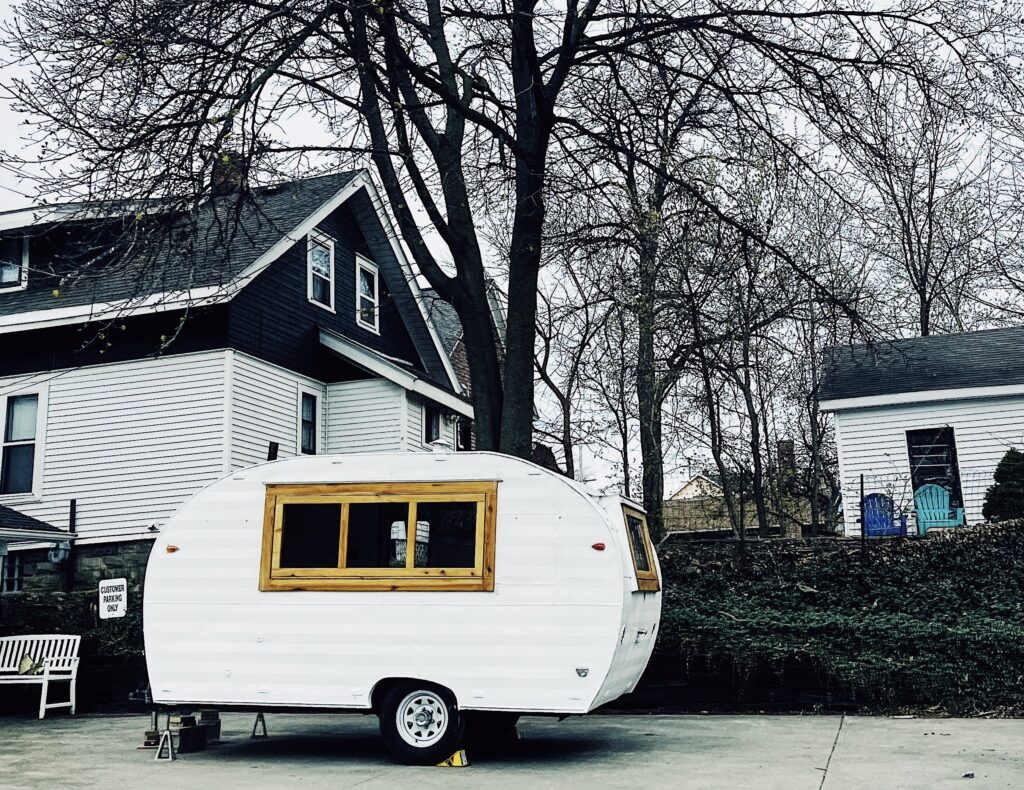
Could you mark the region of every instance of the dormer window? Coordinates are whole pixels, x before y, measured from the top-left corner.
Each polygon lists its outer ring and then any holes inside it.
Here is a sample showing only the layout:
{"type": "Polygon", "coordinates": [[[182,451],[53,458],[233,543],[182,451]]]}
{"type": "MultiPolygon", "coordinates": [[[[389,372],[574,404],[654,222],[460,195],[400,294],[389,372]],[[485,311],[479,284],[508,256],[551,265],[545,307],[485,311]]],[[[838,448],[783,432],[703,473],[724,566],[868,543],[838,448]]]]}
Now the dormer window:
{"type": "Polygon", "coordinates": [[[0,291],[17,290],[23,289],[27,286],[28,264],[28,238],[9,238],[0,239],[0,291]]]}
{"type": "Polygon", "coordinates": [[[334,308],[334,240],[320,232],[314,231],[308,235],[307,250],[307,296],[309,301],[333,312],[334,308]]]}
{"type": "Polygon", "coordinates": [[[377,265],[362,256],[357,255],[356,259],[357,277],[356,284],[357,288],[356,299],[356,320],[358,325],[375,333],[379,333],[379,275],[377,265]]]}

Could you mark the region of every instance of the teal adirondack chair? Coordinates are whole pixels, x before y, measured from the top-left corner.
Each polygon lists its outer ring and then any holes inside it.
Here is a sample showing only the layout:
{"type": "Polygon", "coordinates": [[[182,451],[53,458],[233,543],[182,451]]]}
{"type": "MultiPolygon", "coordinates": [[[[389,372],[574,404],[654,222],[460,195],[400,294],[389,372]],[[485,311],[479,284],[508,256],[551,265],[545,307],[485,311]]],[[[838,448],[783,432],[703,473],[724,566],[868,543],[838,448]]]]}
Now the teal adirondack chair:
{"type": "Polygon", "coordinates": [[[964,524],[964,509],[960,507],[955,508],[955,514],[950,506],[950,492],[935,483],[922,485],[914,494],[917,517],[918,535],[923,535],[931,528],[957,527],[964,524]]]}

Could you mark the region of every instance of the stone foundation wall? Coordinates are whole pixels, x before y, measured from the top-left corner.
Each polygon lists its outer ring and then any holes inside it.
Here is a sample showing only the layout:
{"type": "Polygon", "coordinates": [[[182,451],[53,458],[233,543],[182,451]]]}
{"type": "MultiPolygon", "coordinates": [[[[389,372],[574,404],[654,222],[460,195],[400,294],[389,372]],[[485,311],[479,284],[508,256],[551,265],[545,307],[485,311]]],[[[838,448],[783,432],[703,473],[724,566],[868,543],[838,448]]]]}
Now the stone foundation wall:
{"type": "Polygon", "coordinates": [[[69,573],[73,574],[72,590],[93,590],[102,579],[125,577],[132,586],[141,584],[144,579],[146,566],[153,540],[138,540],[129,542],[85,545],[73,548],[69,559],[56,563],[50,562],[47,556],[49,549],[40,549],[21,552],[23,559],[23,592],[61,591],[66,589],[66,581],[69,573]]]}

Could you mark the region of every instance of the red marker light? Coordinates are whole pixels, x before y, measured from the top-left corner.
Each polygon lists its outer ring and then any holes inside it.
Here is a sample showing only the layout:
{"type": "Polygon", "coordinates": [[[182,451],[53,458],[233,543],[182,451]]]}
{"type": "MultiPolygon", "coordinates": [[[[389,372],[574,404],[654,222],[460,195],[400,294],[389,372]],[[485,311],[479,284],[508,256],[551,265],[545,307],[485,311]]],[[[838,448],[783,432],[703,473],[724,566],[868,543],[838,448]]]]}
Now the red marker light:
{"type": "Polygon", "coordinates": [[[599,551],[604,551],[605,549],[605,544],[603,543],[596,543],[592,545],[592,549],[599,551]]]}

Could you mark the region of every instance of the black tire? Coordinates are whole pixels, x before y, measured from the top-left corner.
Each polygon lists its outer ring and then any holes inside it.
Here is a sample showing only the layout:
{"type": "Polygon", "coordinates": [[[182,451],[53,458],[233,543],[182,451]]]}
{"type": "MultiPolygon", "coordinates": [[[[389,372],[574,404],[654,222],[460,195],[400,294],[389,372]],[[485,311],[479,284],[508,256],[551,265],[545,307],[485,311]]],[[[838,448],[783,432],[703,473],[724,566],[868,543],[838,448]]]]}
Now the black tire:
{"type": "Polygon", "coordinates": [[[382,700],[379,711],[380,733],[387,747],[396,760],[408,765],[435,765],[453,755],[461,745],[466,722],[457,707],[455,698],[451,691],[439,685],[421,681],[404,681],[391,689],[382,700]]]}

